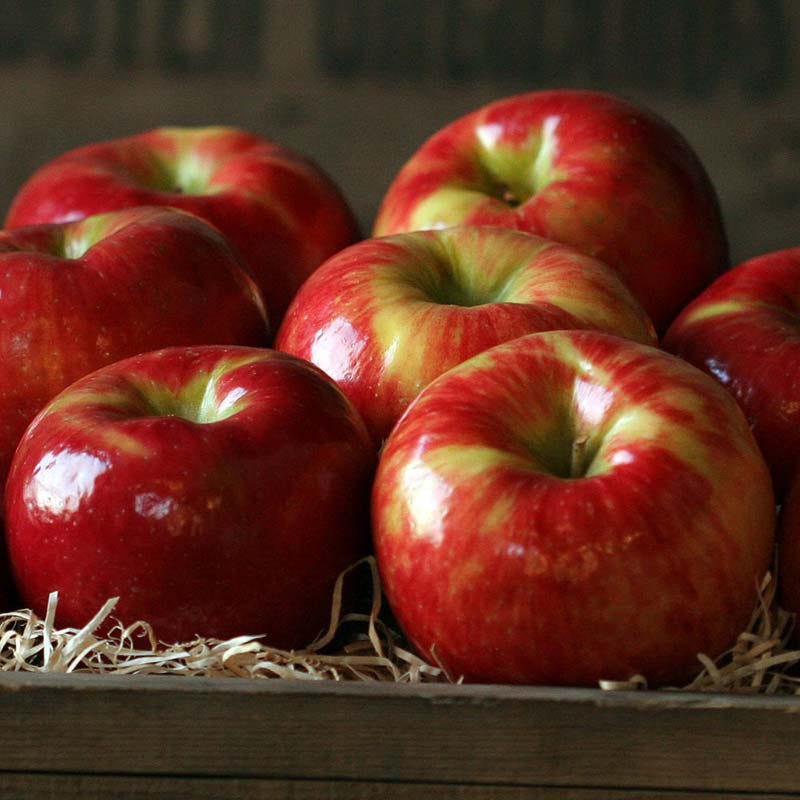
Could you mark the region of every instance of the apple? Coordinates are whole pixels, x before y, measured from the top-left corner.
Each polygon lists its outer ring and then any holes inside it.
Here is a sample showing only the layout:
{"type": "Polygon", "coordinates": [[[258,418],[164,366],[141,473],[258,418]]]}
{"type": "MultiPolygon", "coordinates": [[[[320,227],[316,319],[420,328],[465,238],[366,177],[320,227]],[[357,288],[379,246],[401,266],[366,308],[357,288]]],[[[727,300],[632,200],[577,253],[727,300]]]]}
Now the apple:
{"type": "Polygon", "coordinates": [[[756,588],[771,563],[775,513],[769,473],[743,415],[730,394],[700,370],[661,350],[593,330],[536,333],[494,347],[442,375],[421,393],[394,428],[381,455],[373,492],[373,534],[379,570],[387,597],[402,629],[424,657],[444,666],[451,676],[491,683],[591,685],[602,679],[623,680],[640,673],[653,685],[682,683],[699,670],[698,652],[715,658],[741,634],[756,602],[756,588]]]}
{"type": "Polygon", "coordinates": [[[800,248],[791,248],[766,254],[746,261],[719,278],[681,312],[664,337],[664,347],[712,375],[731,392],[743,409],[770,468],[778,498],[783,497],[795,470],[800,450],[800,311],[800,248]]]}
{"type": "Polygon", "coordinates": [[[134,354],[171,345],[208,344],[264,345],[268,339],[268,328],[258,291],[221,233],[197,217],[177,210],[156,207],[132,209],[98,215],[69,223],[27,226],[0,233],[0,481],[4,480],[16,444],[28,424],[48,400],[78,378],[103,365],[134,354]]]}
{"type": "MultiPolygon", "coordinates": [[[[800,473],[795,473],[780,509],[778,536],[778,575],[779,603],[782,608],[796,615],[800,615],[800,473]]],[[[795,624],[792,637],[796,644],[800,640],[800,631],[795,624]]]]}
{"type": "Polygon", "coordinates": [[[656,115],[612,95],[592,91],[560,90],[532,92],[494,102],[447,125],[426,141],[401,169],[384,197],[373,229],[376,235],[462,224],[491,224],[519,229],[572,245],[617,269],[661,332],[680,309],[728,266],[728,247],[717,197],[707,174],[692,148],[674,128],[656,115]]]}
{"type": "Polygon", "coordinates": [[[571,248],[529,234],[500,228],[464,227],[400,234],[360,242],[332,257],[305,283],[291,305],[276,338],[276,347],[313,362],[334,378],[357,407],[376,441],[383,439],[411,401],[430,382],[451,367],[496,344],[532,332],[562,328],[596,328],[647,343],[656,343],[652,323],[616,274],[607,266],[571,248]]]}
{"type": "Polygon", "coordinates": [[[98,370],[67,388],[39,414],[20,442],[10,473],[5,496],[9,559],[22,600],[41,615],[50,592],[58,590],[60,624],[83,625],[109,597],[121,597],[115,611],[123,621],[148,620],[163,641],[184,641],[197,635],[226,638],[242,634],[264,634],[274,647],[295,647],[307,644],[328,621],[333,587],[339,573],[367,552],[369,490],[376,454],[361,419],[337,387],[314,366],[285,354],[257,348],[209,346],[194,348],[172,348],[133,357],[98,370]]]}
{"type": "Polygon", "coordinates": [[[316,164],[300,154],[248,132],[228,127],[192,128],[160,128],[124,138],[88,145],[65,153],[36,171],[14,197],[6,219],[7,228],[37,223],[68,221],[94,214],[139,205],[168,205],[194,213],[217,226],[236,248],[261,291],[275,328],[299,284],[326,258],[358,238],[357,224],[351,211],[335,184],[316,164]]]}

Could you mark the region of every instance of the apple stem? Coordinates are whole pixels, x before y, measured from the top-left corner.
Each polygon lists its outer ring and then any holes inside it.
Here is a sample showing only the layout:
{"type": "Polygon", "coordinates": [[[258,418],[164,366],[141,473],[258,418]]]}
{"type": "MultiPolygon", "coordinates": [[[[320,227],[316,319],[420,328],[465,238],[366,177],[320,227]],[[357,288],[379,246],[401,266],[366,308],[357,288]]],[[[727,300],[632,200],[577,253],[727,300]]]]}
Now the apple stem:
{"type": "Polygon", "coordinates": [[[581,477],[585,474],[585,460],[589,438],[588,434],[583,434],[576,437],[573,441],[571,451],[570,477],[574,478],[581,477]]]}

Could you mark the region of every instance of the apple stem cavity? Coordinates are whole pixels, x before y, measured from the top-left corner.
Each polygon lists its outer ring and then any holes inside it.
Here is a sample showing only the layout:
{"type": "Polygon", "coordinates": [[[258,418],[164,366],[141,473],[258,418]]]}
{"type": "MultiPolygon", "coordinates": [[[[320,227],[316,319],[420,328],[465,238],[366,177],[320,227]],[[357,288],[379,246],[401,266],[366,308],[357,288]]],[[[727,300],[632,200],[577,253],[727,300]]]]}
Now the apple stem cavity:
{"type": "Polygon", "coordinates": [[[494,142],[488,147],[485,133],[478,132],[478,138],[483,148],[482,162],[485,172],[485,178],[488,182],[487,192],[500,199],[510,208],[518,208],[543,189],[557,177],[554,172],[554,162],[557,152],[558,140],[556,135],[559,119],[556,115],[545,119],[540,130],[534,132],[525,146],[516,149],[499,145],[494,142]]]}
{"type": "Polygon", "coordinates": [[[165,386],[150,383],[145,386],[134,385],[130,387],[137,401],[129,412],[133,416],[160,417],[176,417],[198,424],[208,424],[223,420],[237,413],[242,407],[243,391],[235,389],[222,398],[218,398],[217,389],[220,370],[215,370],[208,374],[202,374],[177,392],[165,386]]]}
{"type": "Polygon", "coordinates": [[[430,298],[436,303],[444,305],[452,305],[462,307],[473,307],[492,302],[492,298],[481,297],[471,291],[461,283],[455,279],[451,279],[444,282],[443,285],[435,287],[429,293],[430,298]]]}
{"type": "Polygon", "coordinates": [[[574,438],[571,448],[570,478],[576,478],[585,477],[587,470],[587,456],[590,455],[589,450],[589,440],[590,438],[588,434],[582,434],[574,438]]]}
{"type": "Polygon", "coordinates": [[[216,165],[211,159],[203,158],[192,152],[187,146],[174,160],[161,159],[152,175],[143,175],[139,178],[144,186],[157,191],[181,195],[201,195],[206,193],[216,165]]]}

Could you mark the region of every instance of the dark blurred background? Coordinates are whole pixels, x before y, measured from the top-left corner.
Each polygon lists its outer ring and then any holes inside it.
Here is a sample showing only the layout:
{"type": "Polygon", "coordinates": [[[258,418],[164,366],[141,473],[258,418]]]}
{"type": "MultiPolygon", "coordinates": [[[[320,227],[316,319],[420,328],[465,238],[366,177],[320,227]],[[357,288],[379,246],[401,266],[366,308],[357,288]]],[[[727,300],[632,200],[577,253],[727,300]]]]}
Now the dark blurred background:
{"type": "Polygon", "coordinates": [[[452,119],[494,99],[527,90],[567,86],[609,89],[651,107],[679,128],[700,153],[720,193],[735,260],[800,242],[800,3],[793,0],[559,0],[76,0],[0,0],[0,206],[4,213],[17,187],[35,167],[70,147],[164,125],[230,124],[251,129],[312,155],[338,181],[368,231],[382,195],[396,170],[427,136],[452,119]]]}

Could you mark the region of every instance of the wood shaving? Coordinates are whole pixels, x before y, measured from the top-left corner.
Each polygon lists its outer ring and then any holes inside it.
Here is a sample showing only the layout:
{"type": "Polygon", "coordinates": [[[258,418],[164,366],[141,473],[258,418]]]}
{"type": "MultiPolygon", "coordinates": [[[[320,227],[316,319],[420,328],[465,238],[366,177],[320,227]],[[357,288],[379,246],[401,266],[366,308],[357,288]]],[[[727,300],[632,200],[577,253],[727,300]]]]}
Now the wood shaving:
{"type": "Polygon", "coordinates": [[[800,650],[789,648],[795,620],[794,615],[781,608],[777,602],[777,583],[774,570],[767,574],[758,589],[758,601],[747,628],[738,638],[733,647],[714,660],[703,654],[697,655],[702,667],[697,677],[684,688],[691,691],[778,694],[800,694],[800,676],[791,674],[790,668],[800,664],[800,650]]]}
{"type": "Polygon", "coordinates": [[[109,599],[89,622],[81,628],[56,628],[58,596],[55,592],[50,595],[44,619],[27,609],[0,614],[0,670],[50,673],[157,674],[216,677],[279,678],[294,680],[343,680],[411,682],[443,681],[442,669],[426,663],[408,650],[396,645],[397,638],[380,619],[381,590],[374,558],[368,557],[350,567],[339,576],[334,589],[329,627],[323,635],[303,650],[291,651],[271,647],[258,636],[242,636],[226,640],[199,638],[184,643],[168,644],[158,641],[150,625],[141,621],[126,626],[116,621],[102,634],[98,632],[111,617],[118,599],[109,599]],[[368,614],[343,613],[342,599],[345,580],[354,570],[368,568],[372,577],[372,606],[368,614]],[[332,652],[324,652],[347,629],[347,640],[332,652]]]}
{"type": "MultiPolygon", "coordinates": [[[[138,621],[125,627],[120,621],[106,627],[118,600],[110,598],[82,628],[57,628],[56,623],[58,593],[51,594],[43,620],[27,608],[0,614],[0,671],[153,675],[157,674],[262,679],[361,681],[387,681],[401,683],[460,682],[440,665],[427,663],[412,652],[381,619],[382,595],[375,559],[368,556],[341,573],[335,585],[328,629],[306,649],[291,651],[271,647],[256,636],[242,636],[225,640],[198,638],[184,643],[166,644],[157,640],[149,623],[138,621]],[[345,612],[342,606],[344,582],[353,571],[369,569],[373,593],[369,613],[345,612]]],[[[698,674],[684,689],[697,692],[800,694],[800,675],[790,668],[800,665],[800,650],[788,649],[795,618],[776,603],[776,581],[770,572],[759,587],[757,604],[748,626],[731,649],[716,659],[698,653],[698,674]]],[[[599,681],[599,688],[608,691],[648,689],[644,676],[636,675],[625,681],[599,681]]]]}

